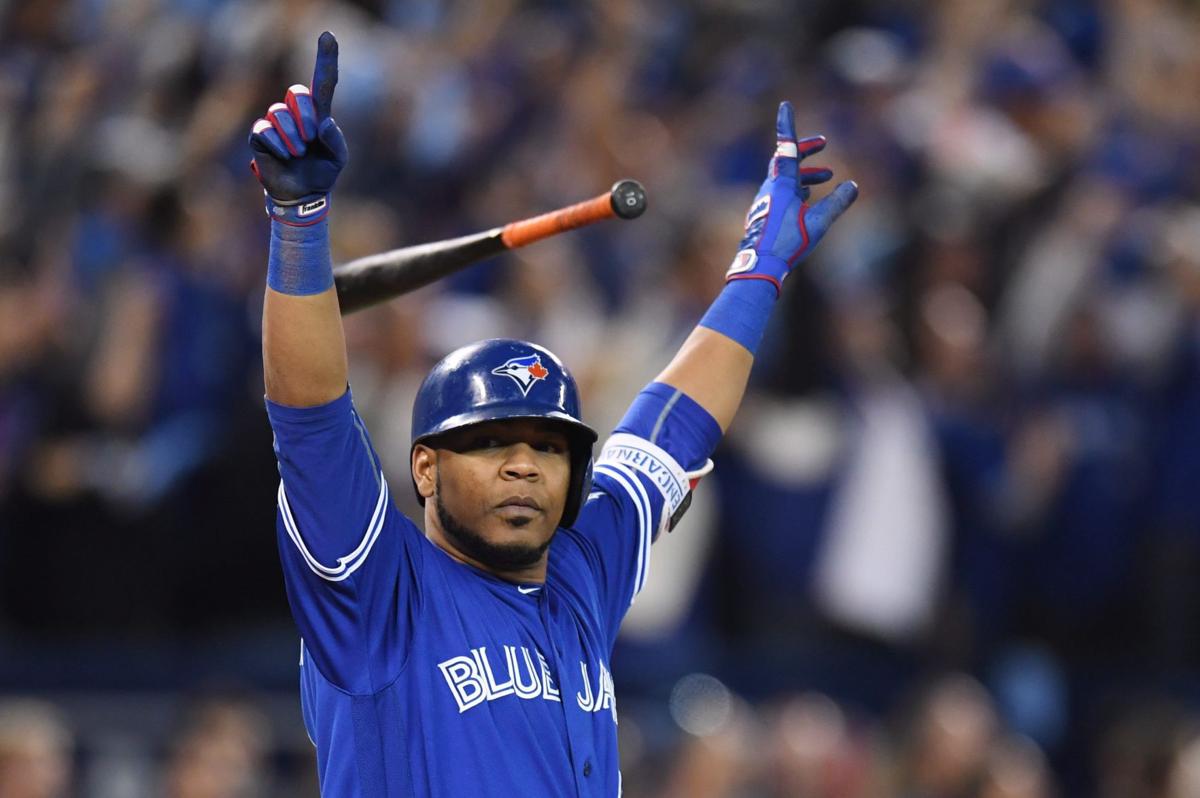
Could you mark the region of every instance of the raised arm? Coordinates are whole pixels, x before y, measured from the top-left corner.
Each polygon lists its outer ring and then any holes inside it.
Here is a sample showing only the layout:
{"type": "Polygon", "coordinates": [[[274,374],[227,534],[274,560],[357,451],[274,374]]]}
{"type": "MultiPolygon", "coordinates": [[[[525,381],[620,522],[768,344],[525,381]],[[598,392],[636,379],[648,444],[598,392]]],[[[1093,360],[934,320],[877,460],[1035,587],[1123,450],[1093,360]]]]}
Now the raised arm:
{"type": "Polygon", "coordinates": [[[731,422],[743,397],[757,345],[761,340],[770,313],[792,268],[802,261],[857,196],[857,184],[847,181],[810,207],[810,186],[831,180],[832,171],[822,168],[800,168],[799,161],[824,149],[824,137],[796,138],[792,106],[784,101],[778,109],[776,151],[770,163],[768,174],[746,216],[746,233],[728,271],[726,287],[657,380],[684,393],[710,414],[724,432],[731,422]]]}
{"type": "Polygon", "coordinates": [[[805,257],[857,195],[857,185],[847,181],[810,208],[810,186],[831,180],[830,169],[801,169],[798,161],[823,149],[824,138],[795,139],[793,109],[785,101],[778,111],[776,149],[766,177],[747,215],[745,236],[726,276],[726,286],[665,370],[639,393],[601,451],[594,468],[594,490],[577,524],[581,541],[593,550],[604,585],[605,615],[613,636],[627,609],[649,579],[652,542],[676,524],[687,510],[695,483],[712,468],[710,457],[741,404],[755,353],[787,274],[805,257]],[[634,534],[613,533],[621,528],[634,530],[634,534]]]}
{"type": "Polygon", "coordinates": [[[810,207],[810,186],[831,180],[832,171],[821,168],[800,168],[799,161],[825,148],[821,136],[796,141],[792,107],[784,101],[778,111],[776,150],[767,175],[746,217],[746,233],[726,277],[725,288],[664,371],[634,399],[621,422],[604,445],[595,466],[597,496],[610,498],[585,506],[582,527],[602,529],[635,517],[641,537],[597,534],[592,543],[607,554],[599,559],[626,567],[611,572],[609,595],[617,597],[609,616],[615,624],[647,578],[649,545],[663,530],[672,529],[687,508],[695,482],[712,467],[710,457],[733,418],[744,394],[755,353],[786,276],[816,245],[838,217],[857,198],[857,185],[847,181],[810,207]],[[624,545],[626,551],[610,551],[624,545]]]}
{"type": "Polygon", "coordinates": [[[346,392],[347,362],[343,329],[333,279],[328,232],[329,193],[348,156],[345,140],[330,112],[337,75],[338,44],[332,33],[324,32],[319,39],[312,89],[296,84],[288,90],[285,102],[275,103],[253,127],[249,142],[254,152],[252,168],[265,189],[267,210],[271,220],[270,252],[263,315],[263,350],[266,393],[272,402],[293,407],[308,407],[326,404],[346,392]]]}
{"type": "Polygon", "coordinates": [[[405,661],[420,591],[418,567],[421,532],[393,508],[385,475],[348,390],[345,344],[333,278],[327,227],[330,192],[347,159],[347,143],[329,111],[337,78],[337,42],[328,31],[320,36],[312,89],[296,84],[252,126],[253,170],[266,191],[271,234],[263,328],[266,411],[272,427],[279,474],[276,533],[288,602],[304,643],[300,654],[306,691],[326,682],[352,694],[370,694],[393,680],[405,661]]]}

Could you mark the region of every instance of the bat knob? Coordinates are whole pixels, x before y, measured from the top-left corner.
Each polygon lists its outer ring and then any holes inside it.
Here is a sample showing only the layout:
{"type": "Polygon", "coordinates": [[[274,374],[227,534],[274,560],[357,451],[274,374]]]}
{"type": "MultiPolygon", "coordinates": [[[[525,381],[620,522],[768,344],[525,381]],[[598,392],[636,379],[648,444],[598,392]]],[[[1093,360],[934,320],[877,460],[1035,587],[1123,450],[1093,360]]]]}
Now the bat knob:
{"type": "Polygon", "coordinates": [[[612,207],[617,216],[626,219],[638,218],[646,209],[646,193],[643,187],[638,181],[631,179],[624,179],[614,184],[610,195],[612,207]]]}

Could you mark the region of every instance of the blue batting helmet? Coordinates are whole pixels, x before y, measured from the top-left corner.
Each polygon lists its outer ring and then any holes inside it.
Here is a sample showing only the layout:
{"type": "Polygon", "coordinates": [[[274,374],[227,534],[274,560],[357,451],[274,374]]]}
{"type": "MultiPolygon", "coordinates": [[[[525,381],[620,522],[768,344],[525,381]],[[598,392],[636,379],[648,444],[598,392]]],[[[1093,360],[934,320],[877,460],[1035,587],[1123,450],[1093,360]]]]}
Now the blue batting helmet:
{"type": "Polygon", "coordinates": [[[420,386],[413,406],[412,427],[413,447],[443,433],[478,423],[511,419],[543,419],[561,423],[570,441],[570,482],[563,516],[558,525],[567,526],[573,523],[590,489],[592,470],[592,446],[597,438],[596,432],[581,421],[580,404],[576,383],[558,357],[539,345],[512,339],[488,339],[457,349],[435,365],[420,386]]]}

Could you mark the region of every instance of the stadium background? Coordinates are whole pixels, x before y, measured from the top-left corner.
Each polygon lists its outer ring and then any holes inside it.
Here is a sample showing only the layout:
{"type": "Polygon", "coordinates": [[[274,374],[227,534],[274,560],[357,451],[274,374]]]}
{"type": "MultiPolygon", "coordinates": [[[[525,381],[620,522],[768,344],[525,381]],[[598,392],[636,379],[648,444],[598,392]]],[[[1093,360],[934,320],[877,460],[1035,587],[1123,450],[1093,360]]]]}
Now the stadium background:
{"type": "Polygon", "coordinates": [[[260,191],[247,170],[247,127],[290,83],[307,80],[317,31],[335,30],[343,56],[335,112],[352,146],[332,222],[336,260],[474,231],[592,195],[624,175],[646,184],[651,210],[635,223],[609,223],[535,246],[347,322],[356,396],[394,480],[407,470],[409,400],[426,368],[453,345],[494,334],[533,338],[561,354],[583,383],[588,421],[605,430],[679,343],[717,290],[771,149],[776,101],[794,101],[800,130],[829,136],[828,162],[863,195],[785,292],[741,413],[683,526],[656,548],[650,587],[636,605],[615,658],[626,796],[1000,797],[1194,798],[1200,794],[1200,511],[1200,21],[1196,4],[1179,0],[669,0],[592,2],[41,0],[0,5],[0,796],[313,796],[313,757],[299,720],[295,633],[287,614],[273,537],[275,471],[264,413],[257,337],[267,238],[260,191]]]}

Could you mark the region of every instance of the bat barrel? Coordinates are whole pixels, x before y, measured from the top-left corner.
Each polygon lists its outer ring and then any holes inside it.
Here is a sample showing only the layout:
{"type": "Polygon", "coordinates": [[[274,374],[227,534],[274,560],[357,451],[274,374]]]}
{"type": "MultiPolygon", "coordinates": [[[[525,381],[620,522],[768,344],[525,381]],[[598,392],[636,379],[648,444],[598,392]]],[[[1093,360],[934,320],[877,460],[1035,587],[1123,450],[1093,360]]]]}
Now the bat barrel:
{"type": "Polygon", "coordinates": [[[501,236],[505,246],[510,249],[521,247],[550,236],[616,216],[609,193],[597,197],[535,217],[510,223],[504,227],[501,236]]]}

